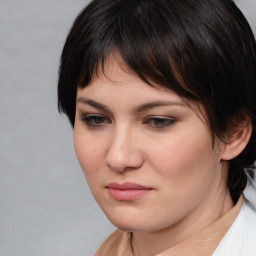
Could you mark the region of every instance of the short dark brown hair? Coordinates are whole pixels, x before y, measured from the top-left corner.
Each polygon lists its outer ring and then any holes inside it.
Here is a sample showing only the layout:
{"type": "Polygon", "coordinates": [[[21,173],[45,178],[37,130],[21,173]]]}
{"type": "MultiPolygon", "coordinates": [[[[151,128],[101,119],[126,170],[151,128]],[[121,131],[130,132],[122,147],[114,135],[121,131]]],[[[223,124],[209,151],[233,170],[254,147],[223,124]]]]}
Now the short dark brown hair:
{"type": "Polygon", "coordinates": [[[60,111],[66,113],[72,125],[74,126],[77,86],[84,87],[89,84],[99,68],[103,68],[107,58],[112,54],[118,52],[129,68],[150,85],[156,84],[171,90],[179,95],[195,102],[200,102],[205,108],[212,134],[224,140],[233,118],[241,110],[251,118],[252,126],[252,136],[245,150],[238,156],[230,161],[228,184],[234,203],[239,198],[247,183],[245,168],[252,170],[256,157],[256,45],[254,37],[248,22],[232,0],[93,0],[77,17],[69,33],[62,52],[59,72],[58,93],[58,107],[60,111]]]}

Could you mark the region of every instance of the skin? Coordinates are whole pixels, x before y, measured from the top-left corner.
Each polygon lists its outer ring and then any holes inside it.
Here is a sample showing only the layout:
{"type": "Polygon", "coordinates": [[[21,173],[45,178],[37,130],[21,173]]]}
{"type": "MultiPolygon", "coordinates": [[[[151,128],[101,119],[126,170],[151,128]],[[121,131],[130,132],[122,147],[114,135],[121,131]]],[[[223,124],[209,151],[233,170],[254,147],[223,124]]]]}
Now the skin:
{"type": "Polygon", "coordinates": [[[195,104],[186,104],[184,100],[173,92],[151,87],[130,71],[118,60],[110,58],[106,64],[104,74],[99,73],[87,87],[77,90],[77,107],[74,130],[74,143],[77,156],[93,195],[97,202],[111,222],[120,229],[134,232],[134,243],[140,255],[155,255],[187,239],[217,220],[232,208],[233,204],[226,184],[228,171],[228,163],[224,160],[226,152],[226,146],[216,138],[214,149],[212,145],[212,138],[207,122],[202,116],[203,106],[200,111],[195,104]],[[109,193],[107,185],[112,182],[122,183],[127,182],[137,183],[151,189],[148,193],[132,201],[122,201],[114,199],[109,193]]]}

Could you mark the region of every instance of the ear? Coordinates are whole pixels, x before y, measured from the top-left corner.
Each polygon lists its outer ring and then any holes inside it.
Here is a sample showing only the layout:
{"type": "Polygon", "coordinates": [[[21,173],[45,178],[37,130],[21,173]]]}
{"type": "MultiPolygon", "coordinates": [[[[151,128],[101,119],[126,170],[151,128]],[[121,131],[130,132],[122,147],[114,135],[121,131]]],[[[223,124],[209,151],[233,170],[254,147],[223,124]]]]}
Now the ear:
{"type": "Polygon", "coordinates": [[[229,130],[229,133],[228,142],[225,146],[223,151],[221,159],[224,160],[230,160],[236,157],[237,156],[244,150],[248,143],[250,139],[252,131],[252,128],[251,119],[247,114],[239,112],[234,118],[231,126],[229,130]]]}

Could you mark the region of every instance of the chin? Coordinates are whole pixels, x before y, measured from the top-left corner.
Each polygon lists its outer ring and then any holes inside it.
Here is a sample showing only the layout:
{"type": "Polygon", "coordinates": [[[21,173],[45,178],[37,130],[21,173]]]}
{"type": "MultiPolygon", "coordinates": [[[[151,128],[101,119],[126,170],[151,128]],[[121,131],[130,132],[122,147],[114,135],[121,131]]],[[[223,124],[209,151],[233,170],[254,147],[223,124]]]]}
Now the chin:
{"type": "Polygon", "coordinates": [[[147,218],[147,217],[142,215],[138,216],[130,214],[128,212],[125,214],[116,215],[110,214],[112,215],[107,215],[107,217],[111,223],[119,229],[123,231],[130,232],[136,232],[134,231],[141,232],[152,232],[165,228],[165,226],[160,224],[161,223],[153,223],[151,218],[147,218]]]}
{"type": "Polygon", "coordinates": [[[115,214],[112,210],[111,214],[105,213],[110,222],[115,226],[120,229],[127,232],[140,231],[147,231],[149,230],[149,226],[150,220],[149,220],[142,214],[135,214],[130,211],[128,211],[120,213],[116,212],[115,214]]]}
{"type": "Polygon", "coordinates": [[[150,231],[148,225],[138,225],[136,221],[136,223],[125,223],[118,221],[117,222],[113,222],[111,223],[119,229],[126,232],[133,232],[137,231],[144,232],[150,231]]]}

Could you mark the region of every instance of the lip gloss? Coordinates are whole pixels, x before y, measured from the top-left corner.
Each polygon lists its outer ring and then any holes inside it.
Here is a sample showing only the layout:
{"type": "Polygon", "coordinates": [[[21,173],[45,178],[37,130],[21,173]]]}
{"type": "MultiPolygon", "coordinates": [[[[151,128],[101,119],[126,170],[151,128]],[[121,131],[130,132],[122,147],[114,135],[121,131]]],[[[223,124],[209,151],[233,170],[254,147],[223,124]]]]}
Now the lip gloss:
{"type": "Polygon", "coordinates": [[[121,183],[123,184],[115,183],[111,183],[105,188],[107,188],[110,195],[112,197],[116,200],[121,201],[132,201],[139,198],[148,193],[153,189],[151,188],[145,187],[138,184],[132,183],[121,183]]]}

